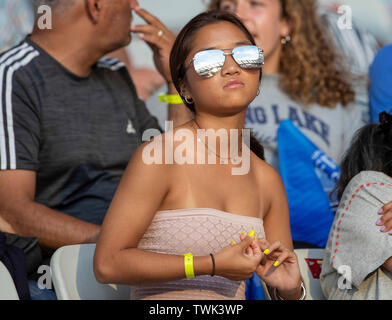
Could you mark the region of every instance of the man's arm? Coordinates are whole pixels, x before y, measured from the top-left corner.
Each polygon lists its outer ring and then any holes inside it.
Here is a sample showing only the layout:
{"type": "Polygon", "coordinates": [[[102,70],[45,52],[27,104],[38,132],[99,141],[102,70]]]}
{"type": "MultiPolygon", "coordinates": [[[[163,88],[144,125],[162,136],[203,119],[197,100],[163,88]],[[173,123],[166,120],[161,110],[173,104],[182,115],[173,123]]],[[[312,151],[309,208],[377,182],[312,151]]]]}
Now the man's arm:
{"type": "Polygon", "coordinates": [[[92,243],[96,242],[101,228],[97,225],[85,222],[61,212],[51,209],[34,201],[35,194],[36,174],[34,171],[21,170],[7,170],[0,172],[0,228],[5,228],[5,231],[15,233],[22,236],[37,236],[40,240],[40,244],[46,247],[55,249],[62,246],[80,243],[92,243]]]}

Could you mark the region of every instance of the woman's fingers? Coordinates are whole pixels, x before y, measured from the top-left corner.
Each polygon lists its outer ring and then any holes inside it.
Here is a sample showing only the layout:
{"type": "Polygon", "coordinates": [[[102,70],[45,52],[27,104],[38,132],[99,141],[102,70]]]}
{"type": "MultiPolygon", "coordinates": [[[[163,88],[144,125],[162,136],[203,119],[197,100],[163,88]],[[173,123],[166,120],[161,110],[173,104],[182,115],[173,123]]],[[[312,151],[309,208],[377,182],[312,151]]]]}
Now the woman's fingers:
{"type": "Polygon", "coordinates": [[[277,267],[287,260],[289,260],[289,258],[293,258],[294,257],[293,254],[295,253],[290,252],[288,249],[284,249],[277,257],[274,263],[273,264],[274,267],[277,267]]]}
{"type": "Polygon", "coordinates": [[[388,211],[392,210],[392,201],[386,204],[381,208],[382,212],[380,212],[381,214],[388,211]]]}
{"type": "Polygon", "coordinates": [[[392,202],[389,202],[382,207],[378,213],[383,216],[375,223],[380,227],[380,231],[385,233],[389,232],[390,235],[392,235],[392,202]]]}

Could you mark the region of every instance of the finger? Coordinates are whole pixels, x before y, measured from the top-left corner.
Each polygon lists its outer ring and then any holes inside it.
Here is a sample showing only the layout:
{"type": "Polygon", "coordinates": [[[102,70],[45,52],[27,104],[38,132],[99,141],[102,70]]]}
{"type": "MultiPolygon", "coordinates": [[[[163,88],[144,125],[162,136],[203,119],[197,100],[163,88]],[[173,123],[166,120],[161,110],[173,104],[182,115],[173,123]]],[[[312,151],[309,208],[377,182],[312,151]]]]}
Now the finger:
{"type": "Polygon", "coordinates": [[[240,239],[241,241],[245,239],[246,235],[243,231],[240,235],[240,239]]]}
{"type": "Polygon", "coordinates": [[[149,12],[147,10],[140,8],[136,8],[135,11],[146,23],[151,24],[157,26],[161,29],[166,29],[165,25],[157,18],[149,12]]]}
{"type": "Polygon", "coordinates": [[[263,238],[261,239],[257,239],[257,241],[256,241],[259,246],[261,250],[264,254],[269,254],[270,250],[268,249],[270,246],[270,242],[263,238]]]}
{"type": "Polygon", "coordinates": [[[380,209],[379,213],[382,214],[387,212],[388,211],[392,210],[392,201],[386,204],[380,209]]]}
{"type": "Polygon", "coordinates": [[[250,244],[254,241],[254,239],[248,236],[246,236],[241,242],[240,244],[239,244],[242,249],[245,250],[248,246],[249,248],[250,244]]]}
{"type": "Polygon", "coordinates": [[[390,220],[392,223],[392,210],[390,211],[388,211],[384,214],[383,215],[376,223],[378,226],[382,226],[387,224],[390,220]]]}
{"type": "Polygon", "coordinates": [[[237,243],[233,240],[230,241],[230,246],[235,246],[237,243]]]}
{"type": "Polygon", "coordinates": [[[276,260],[273,264],[274,267],[278,267],[280,265],[285,262],[285,261],[288,257],[289,255],[289,251],[286,250],[284,251],[280,254],[278,256],[276,260]]]}
{"type": "Polygon", "coordinates": [[[294,252],[287,249],[280,255],[279,255],[274,263],[274,267],[275,265],[276,267],[284,263],[295,264],[295,263],[298,264],[298,258],[295,252],[294,252]],[[278,261],[278,263],[275,262],[278,261]]]}
{"type": "Polygon", "coordinates": [[[281,252],[285,249],[283,245],[279,240],[275,241],[265,250],[265,254],[270,255],[276,252],[280,253],[281,252]]]}
{"type": "Polygon", "coordinates": [[[147,34],[141,33],[138,35],[140,39],[144,40],[151,48],[153,50],[156,48],[161,48],[165,46],[167,42],[163,41],[163,36],[161,37],[158,36],[158,34],[147,34]]]}
{"type": "Polygon", "coordinates": [[[251,249],[252,247],[253,255],[261,256],[263,255],[261,250],[259,246],[256,241],[253,241],[250,246],[251,249]]]}
{"type": "Polygon", "coordinates": [[[380,231],[384,233],[390,233],[388,234],[392,235],[392,220],[390,219],[386,220],[388,221],[382,222],[384,223],[377,225],[380,226],[381,226],[380,231]]]}
{"type": "Polygon", "coordinates": [[[160,29],[155,26],[149,25],[137,25],[131,27],[131,31],[135,33],[143,33],[154,34],[155,32],[157,35],[160,29]]]}
{"type": "Polygon", "coordinates": [[[250,246],[246,248],[246,253],[245,253],[248,257],[252,257],[253,255],[253,251],[251,247],[250,246]]]}

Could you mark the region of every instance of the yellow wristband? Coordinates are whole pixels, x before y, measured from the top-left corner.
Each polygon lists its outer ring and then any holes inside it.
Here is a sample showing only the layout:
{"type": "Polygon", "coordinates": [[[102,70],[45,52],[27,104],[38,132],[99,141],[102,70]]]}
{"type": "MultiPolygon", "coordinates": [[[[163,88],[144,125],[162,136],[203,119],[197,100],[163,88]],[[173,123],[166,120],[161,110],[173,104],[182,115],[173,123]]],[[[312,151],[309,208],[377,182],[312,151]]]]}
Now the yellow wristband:
{"type": "Polygon", "coordinates": [[[168,104],[182,104],[184,103],[180,95],[176,94],[166,94],[162,93],[158,95],[158,98],[160,102],[164,102],[168,104]]]}
{"type": "Polygon", "coordinates": [[[192,253],[188,253],[184,255],[184,262],[186,278],[195,278],[194,271],[193,261],[193,257],[192,253]]]}

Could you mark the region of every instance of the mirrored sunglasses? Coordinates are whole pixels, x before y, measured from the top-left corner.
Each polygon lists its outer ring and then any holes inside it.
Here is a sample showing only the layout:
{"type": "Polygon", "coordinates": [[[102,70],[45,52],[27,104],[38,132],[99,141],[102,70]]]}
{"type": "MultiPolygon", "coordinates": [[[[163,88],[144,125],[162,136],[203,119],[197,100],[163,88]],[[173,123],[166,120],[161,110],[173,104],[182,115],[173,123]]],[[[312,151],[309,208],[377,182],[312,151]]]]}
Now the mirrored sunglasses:
{"type": "Polygon", "coordinates": [[[211,77],[221,70],[225,62],[226,56],[231,55],[236,63],[243,69],[252,69],[261,68],[264,63],[264,58],[263,51],[258,47],[254,45],[249,45],[243,46],[236,47],[230,52],[225,52],[219,49],[214,49],[201,51],[195,54],[194,58],[190,61],[188,66],[193,63],[196,73],[201,76],[206,78],[211,77]]]}

